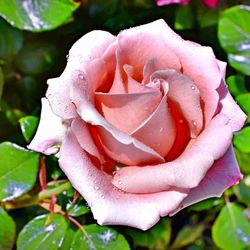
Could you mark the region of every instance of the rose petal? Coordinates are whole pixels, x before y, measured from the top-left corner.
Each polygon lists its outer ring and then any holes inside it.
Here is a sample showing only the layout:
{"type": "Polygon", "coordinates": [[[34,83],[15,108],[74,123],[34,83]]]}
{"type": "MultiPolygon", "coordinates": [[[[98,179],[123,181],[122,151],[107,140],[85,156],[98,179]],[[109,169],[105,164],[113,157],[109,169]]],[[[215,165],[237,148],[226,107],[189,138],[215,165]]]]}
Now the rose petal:
{"type": "Polygon", "coordinates": [[[122,31],[117,37],[118,42],[118,46],[120,50],[121,59],[124,64],[132,65],[134,67],[134,71],[133,78],[140,82],[142,80],[143,74],[142,76],[144,66],[150,59],[157,58],[157,60],[161,61],[161,64],[165,65],[165,68],[171,68],[180,71],[181,67],[180,61],[174,52],[165,45],[167,45],[162,37],[161,32],[149,32],[145,27],[146,25],[141,26],[122,31]]]}
{"type": "Polygon", "coordinates": [[[100,225],[125,225],[135,227],[144,230],[146,230],[156,224],[160,217],[161,216],[165,216],[178,207],[180,203],[187,195],[187,190],[172,189],[168,191],[155,194],[136,195],[123,192],[112,185],[106,175],[95,167],[89,159],[84,151],[80,147],[70,130],[61,148],[61,156],[59,160],[60,166],[74,187],[87,201],[93,213],[94,217],[100,225]]]}
{"type": "Polygon", "coordinates": [[[162,6],[172,4],[182,4],[184,5],[189,3],[189,0],[156,0],[156,2],[158,6],[162,6]]]}
{"type": "Polygon", "coordinates": [[[196,188],[191,189],[190,193],[183,201],[178,209],[170,214],[173,215],[182,209],[193,204],[208,198],[215,197],[220,197],[224,191],[233,185],[237,184],[242,178],[238,165],[233,152],[232,146],[230,146],[225,155],[215,162],[211,169],[209,170],[204,178],[196,188]]]}
{"type": "Polygon", "coordinates": [[[88,126],[84,121],[79,118],[72,120],[71,127],[72,131],[74,134],[77,140],[80,145],[85,151],[99,159],[101,163],[104,163],[104,159],[103,157],[98,150],[98,149],[95,144],[90,132],[88,126]]]}
{"type": "Polygon", "coordinates": [[[204,177],[211,166],[213,165],[214,161],[223,156],[231,143],[233,133],[230,126],[228,124],[229,120],[226,116],[219,114],[214,118],[213,118],[206,129],[199,136],[190,147],[185,150],[176,160],[154,166],[144,166],[143,168],[137,167],[127,167],[123,168],[114,176],[113,183],[114,185],[127,192],[136,193],[144,193],[157,192],[165,190],[172,186],[182,188],[193,188],[197,186],[204,177]]]}
{"type": "Polygon", "coordinates": [[[202,110],[200,104],[200,93],[193,81],[186,76],[174,70],[166,69],[168,70],[162,70],[154,72],[151,77],[151,81],[155,79],[163,79],[169,83],[169,87],[168,98],[172,100],[177,105],[178,105],[182,113],[189,125],[191,136],[194,137],[198,136],[203,127],[203,115],[202,110]]]}
{"type": "MultiPolygon", "coordinates": [[[[193,80],[199,89],[203,100],[205,103],[205,119],[206,125],[211,120],[216,110],[218,103],[218,94],[216,90],[220,84],[221,80],[223,76],[220,71],[214,53],[210,47],[205,47],[189,41],[184,40],[178,35],[166,24],[164,20],[158,20],[151,23],[136,27],[126,30],[121,33],[124,38],[124,43],[119,41],[119,47],[128,49],[128,54],[135,62],[139,65],[141,65],[140,61],[141,55],[139,54],[145,51],[152,51],[151,54],[158,50],[163,54],[161,55],[152,56],[152,58],[161,58],[165,57],[165,60],[171,60],[170,56],[165,56],[161,48],[160,44],[169,51],[173,52],[177,56],[181,63],[182,67],[182,72],[193,80]],[[134,53],[134,48],[136,48],[137,53],[134,53]],[[143,42],[144,38],[147,42],[143,42]]],[[[176,67],[166,64],[167,68],[172,68],[178,70],[176,67]]]]}
{"type": "Polygon", "coordinates": [[[120,94],[98,93],[95,94],[96,100],[96,105],[102,113],[106,120],[115,127],[126,133],[130,134],[136,128],[147,118],[148,118],[157,107],[162,99],[162,95],[160,91],[152,91],[151,92],[130,94],[120,94]]]}
{"type": "Polygon", "coordinates": [[[149,118],[143,122],[140,126],[133,131],[131,135],[135,138],[154,149],[157,152],[163,157],[167,155],[173,145],[176,135],[176,131],[174,121],[169,110],[167,102],[167,92],[166,92],[159,105],[149,118]]]}
{"type": "MultiPolygon", "coordinates": [[[[82,71],[84,69],[89,66],[90,62],[95,60],[101,58],[108,46],[115,40],[114,36],[107,32],[101,31],[93,31],[88,33],[78,40],[72,47],[69,52],[69,56],[67,65],[64,71],[60,77],[48,80],[48,84],[49,86],[46,95],[52,107],[54,113],[63,118],[68,119],[73,118],[77,116],[74,105],[71,102],[69,95],[69,89],[72,81],[71,76],[71,71],[76,70],[82,71]]],[[[83,73],[80,77],[85,77],[83,73]]],[[[92,66],[91,68],[93,69],[97,68],[92,66]]],[[[100,72],[100,76],[104,73],[100,72]]]]}
{"type": "Polygon", "coordinates": [[[46,98],[42,98],[41,101],[42,103],[41,116],[38,128],[36,133],[35,136],[31,142],[27,147],[31,150],[37,151],[47,155],[56,154],[59,150],[59,146],[61,143],[65,135],[67,128],[66,124],[64,124],[62,119],[55,115],[52,111],[48,101],[46,98]]]}
{"type": "Polygon", "coordinates": [[[219,2],[219,0],[203,0],[203,3],[207,5],[208,7],[213,8],[217,6],[219,2]]]}
{"type": "Polygon", "coordinates": [[[85,122],[93,125],[98,126],[99,133],[102,134],[101,141],[104,147],[105,146],[106,152],[110,157],[119,162],[131,165],[140,164],[141,159],[145,164],[145,162],[156,163],[164,162],[164,159],[156,152],[154,150],[128,135],[119,130],[114,127],[104,119],[91,103],[89,102],[86,89],[86,85],[85,80],[82,80],[77,77],[77,72],[72,72],[72,78],[75,80],[72,82],[70,95],[72,101],[75,105],[78,113],[85,122]],[[73,77],[75,73],[76,77],[73,77]],[[120,153],[123,152],[123,155],[120,153]]]}

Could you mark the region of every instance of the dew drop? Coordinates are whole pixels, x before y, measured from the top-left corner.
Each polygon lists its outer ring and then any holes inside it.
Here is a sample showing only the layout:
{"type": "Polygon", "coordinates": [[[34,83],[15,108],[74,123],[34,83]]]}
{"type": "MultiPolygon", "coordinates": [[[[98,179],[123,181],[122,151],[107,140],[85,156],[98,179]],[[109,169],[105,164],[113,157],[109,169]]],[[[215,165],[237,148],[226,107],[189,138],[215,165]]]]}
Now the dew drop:
{"type": "Polygon", "coordinates": [[[194,85],[192,85],[191,88],[193,90],[195,90],[196,89],[194,85]]]}
{"type": "Polygon", "coordinates": [[[84,80],[85,80],[84,74],[81,73],[78,75],[79,79],[84,80]]]}
{"type": "Polygon", "coordinates": [[[197,126],[197,122],[193,120],[192,119],[192,124],[195,128],[197,126]]]}
{"type": "Polygon", "coordinates": [[[159,132],[162,133],[164,129],[162,128],[161,127],[159,132]]]}
{"type": "Polygon", "coordinates": [[[122,184],[121,180],[118,180],[118,185],[121,185],[122,184]]]}
{"type": "Polygon", "coordinates": [[[99,186],[95,186],[95,189],[98,190],[101,188],[99,186]]]}
{"type": "Polygon", "coordinates": [[[180,125],[181,124],[184,122],[181,118],[179,121],[180,125]]]}
{"type": "Polygon", "coordinates": [[[101,195],[101,198],[104,199],[106,197],[103,195],[101,195]]]}

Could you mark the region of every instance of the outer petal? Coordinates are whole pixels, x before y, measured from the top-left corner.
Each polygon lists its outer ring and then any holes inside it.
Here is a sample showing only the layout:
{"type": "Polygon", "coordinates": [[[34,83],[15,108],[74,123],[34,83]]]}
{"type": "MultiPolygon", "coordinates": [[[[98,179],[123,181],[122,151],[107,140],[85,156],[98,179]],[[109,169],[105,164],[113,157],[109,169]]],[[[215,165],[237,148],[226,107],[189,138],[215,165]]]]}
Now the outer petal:
{"type": "Polygon", "coordinates": [[[188,4],[189,0],[156,0],[156,2],[158,6],[162,6],[172,4],[188,4]]]}
{"type": "Polygon", "coordinates": [[[57,153],[59,149],[59,145],[60,145],[65,135],[67,128],[66,124],[64,124],[62,119],[55,115],[52,111],[48,101],[45,97],[41,99],[42,103],[42,106],[40,122],[35,136],[31,142],[27,147],[31,150],[37,151],[47,155],[53,154],[57,153]]]}
{"type": "MultiPolygon", "coordinates": [[[[115,37],[108,32],[100,31],[92,31],[85,35],[74,44],[69,52],[69,56],[67,65],[64,71],[60,77],[48,80],[48,84],[49,86],[46,95],[53,109],[54,113],[65,119],[73,118],[77,116],[74,105],[71,102],[69,95],[69,89],[72,81],[71,76],[71,71],[76,70],[83,71],[90,66],[88,65],[96,59],[100,59],[109,46],[110,46],[115,39],[115,37]]],[[[93,66],[92,64],[92,68],[97,68],[97,65],[93,66]]],[[[98,71],[99,75],[103,75],[103,73],[98,71]]],[[[79,77],[85,77],[84,73],[79,77]]],[[[93,74],[97,76],[97,73],[93,74]]]]}
{"type": "Polygon", "coordinates": [[[159,154],[149,147],[138,141],[127,134],[117,129],[105,120],[90,102],[88,99],[88,91],[86,91],[86,87],[87,83],[77,77],[77,72],[75,72],[76,75],[72,84],[70,96],[72,101],[75,105],[79,114],[83,120],[87,123],[97,126],[101,135],[101,140],[105,150],[108,155],[113,159],[117,161],[125,164],[132,165],[149,162],[148,164],[164,162],[164,160],[159,154]]]}
{"type": "Polygon", "coordinates": [[[219,2],[219,0],[203,0],[203,3],[207,5],[208,7],[213,8],[217,6],[219,2]]]}
{"type": "Polygon", "coordinates": [[[142,168],[136,167],[126,167],[121,169],[114,177],[113,184],[123,190],[128,192],[137,193],[142,193],[157,192],[165,190],[172,186],[183,188],[193,188],[197,186],[204,177],[214,162],[216,160],[223,156],[231,143],[233,133],[231,128],[228,124],[229,120],[226,116],[219,114],[211,121],[206,129],[199,136],[190,147],[185,150],[180,157],[173,161],[151,167],[153,166],[146,166],[142,168]]]}
{"type": "MultiPolygon", "coordinates": [[[[140,39],[138,39],[139,36],[143,38],[142,34],[150,37],[149,41],[155,40],[156,43],[164,44],[164,46],[171,50],[177,56],[181,63],[183,73],[191,78],[199,89],[203,100],[205,103],[205,117],[206,125],[211,120],[217,108],[219,98],[216,90],[220,84],[221,80],[223,76],[220,71],[214,53],[210,47],[205,47],[189,41],[185,41],[178,35],[162,20],[159,20],[154,22],[127,30],[123,31],[121,34],[125,41],[132,38],[137,40],[138,44],[143,43],[140,39]]],[[[139,58],[138,54],[140,50],[148,51],[148,48],[141,46],[137,54],[132,53],[139,58]]],[[[158,51],[158,45],[153,47],[152,51],[158,51]]],[[[167,68],[176,68],[174,67],[168,67],[171,65],[167,65],[167,68]]],[[[126,49],[130,44],[134,44],[135,43],[128,43],[126,49]]],[[[130,45],[130,49],[134,48],[133,45],[130,45]]],[[[150,49],[154,43],[148,46],[150,49]]],[[[165,59],[169,60],[168,55],[165,59]]],[[[119,39],[119,47],[121,43],[119,39]]]]}
{"type": "Polygon", "coordinates": [[[190,191],[189,195],[183,201],[178,209],[170,214],[173,215],[182,209],[188,206],[208,198],[215,197],[220,197],[225,190],[231,186],[237,184],[241,180],[242,176],[239,169],[238,165],[233,152],[232,146],[230,146],[224,156],[215,162],[213,166],[208,172],[204,178],[198,186],[190,191]]]}
{"type": "Polygon", "coordinates": [[[150,194],[140,195],[125,193],[114,187],[104,173],[96,168],[89,159],[84,151],[82,150],[70,130],[61,148],[61,156],[59,160],[60,166],[71,182],[74,187],[81,193],[88,203],[93,213],[99,224],[104,225],[125,225],[135,227],[144,230],[146,230],[153,226],[160,218],[160,216],[165,216],[175,209],[187,195],[187,190],[183,190],[173,189],[168,191],[155,194],[150,194]]]}

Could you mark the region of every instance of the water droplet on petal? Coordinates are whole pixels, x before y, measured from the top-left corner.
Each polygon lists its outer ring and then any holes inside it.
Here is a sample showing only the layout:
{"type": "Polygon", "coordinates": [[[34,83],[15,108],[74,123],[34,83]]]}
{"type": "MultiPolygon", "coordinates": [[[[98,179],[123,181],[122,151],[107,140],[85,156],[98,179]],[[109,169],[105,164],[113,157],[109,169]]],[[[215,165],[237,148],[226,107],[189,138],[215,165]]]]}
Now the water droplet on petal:
{"type": "Polygon", "coordinates": [[[193,120],[192,119],[192,124],[195,128],[197,126],[197,122],[193,120]]]}
{"type": "Polygon", "coordinates": [[[191,87],[192,90],[195,90],[196,88],[193,84],[191,87]]]}
{"type": "Polygon", "coordinates": [[[80,78],[78,79],[85,80],[84,74],[82,73],[81,73],[77,76],[80,78]]]}
{"type": "Polygon", "coordinates": [[[118,180],[118,185],[121,185],[122,184],[121,180],[118,180]]]}
{"type": "Polygon", "coordinates": [[[164,129],[162,128],[161,127],[159,132],[162,133],[164,129]]]}
{"type": "Polygon", "coordinates": [[[181,124],[184,122],[181,118],[179,121],[180,125],[181,124]]]}
{"type": "Polygon", "coordinates": [[[101,188],[99,186],[95,186],[95,189],[98,190],[101,188]]]}

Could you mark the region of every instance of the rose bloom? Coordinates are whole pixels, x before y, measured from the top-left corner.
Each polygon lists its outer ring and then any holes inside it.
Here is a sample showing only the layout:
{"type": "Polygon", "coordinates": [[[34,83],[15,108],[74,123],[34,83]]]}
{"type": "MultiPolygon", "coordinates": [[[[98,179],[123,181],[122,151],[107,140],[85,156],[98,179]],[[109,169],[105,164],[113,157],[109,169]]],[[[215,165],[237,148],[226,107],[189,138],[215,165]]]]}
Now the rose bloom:
{"type": "MultiPolygon", "coordinates": [[[[162,6],[172,4],[178,4],[185,5],[189,3],[191,1],[189,0],[156,0],[156,3],[158,6],[162,6]]],[[[203,0],[202,2],[207,6],[210,8],[213,8],[217,6],[219,2],[219,0],[203,0]]]]}
{"type": "Polygon", "coordinates": [[[193,42],[184,40],[172,30],[168,26],[162,19],[148,24],[122,31],[117,37],[105,31],[93,31],[80,38],[70,49],[67,65],[60,77],[48,80],[48,89],[46,95],[42,100],[41,118],[38,130],[29,148],[48,155],[56,153],[59,157],[59,165],[75,188],[86,200],[99,224],[126,225],[146,230],[154,225],[161,217],[174,214],[185,207],[207,198],[221,196],[224,190],[237,183],[242,177],[233,153],[231,143],[233,132],[239,130],[243,125],[246,117],[230,95],[225,84],[226,63],[217,60],[211,48],[201,46],[193,42]]]}

